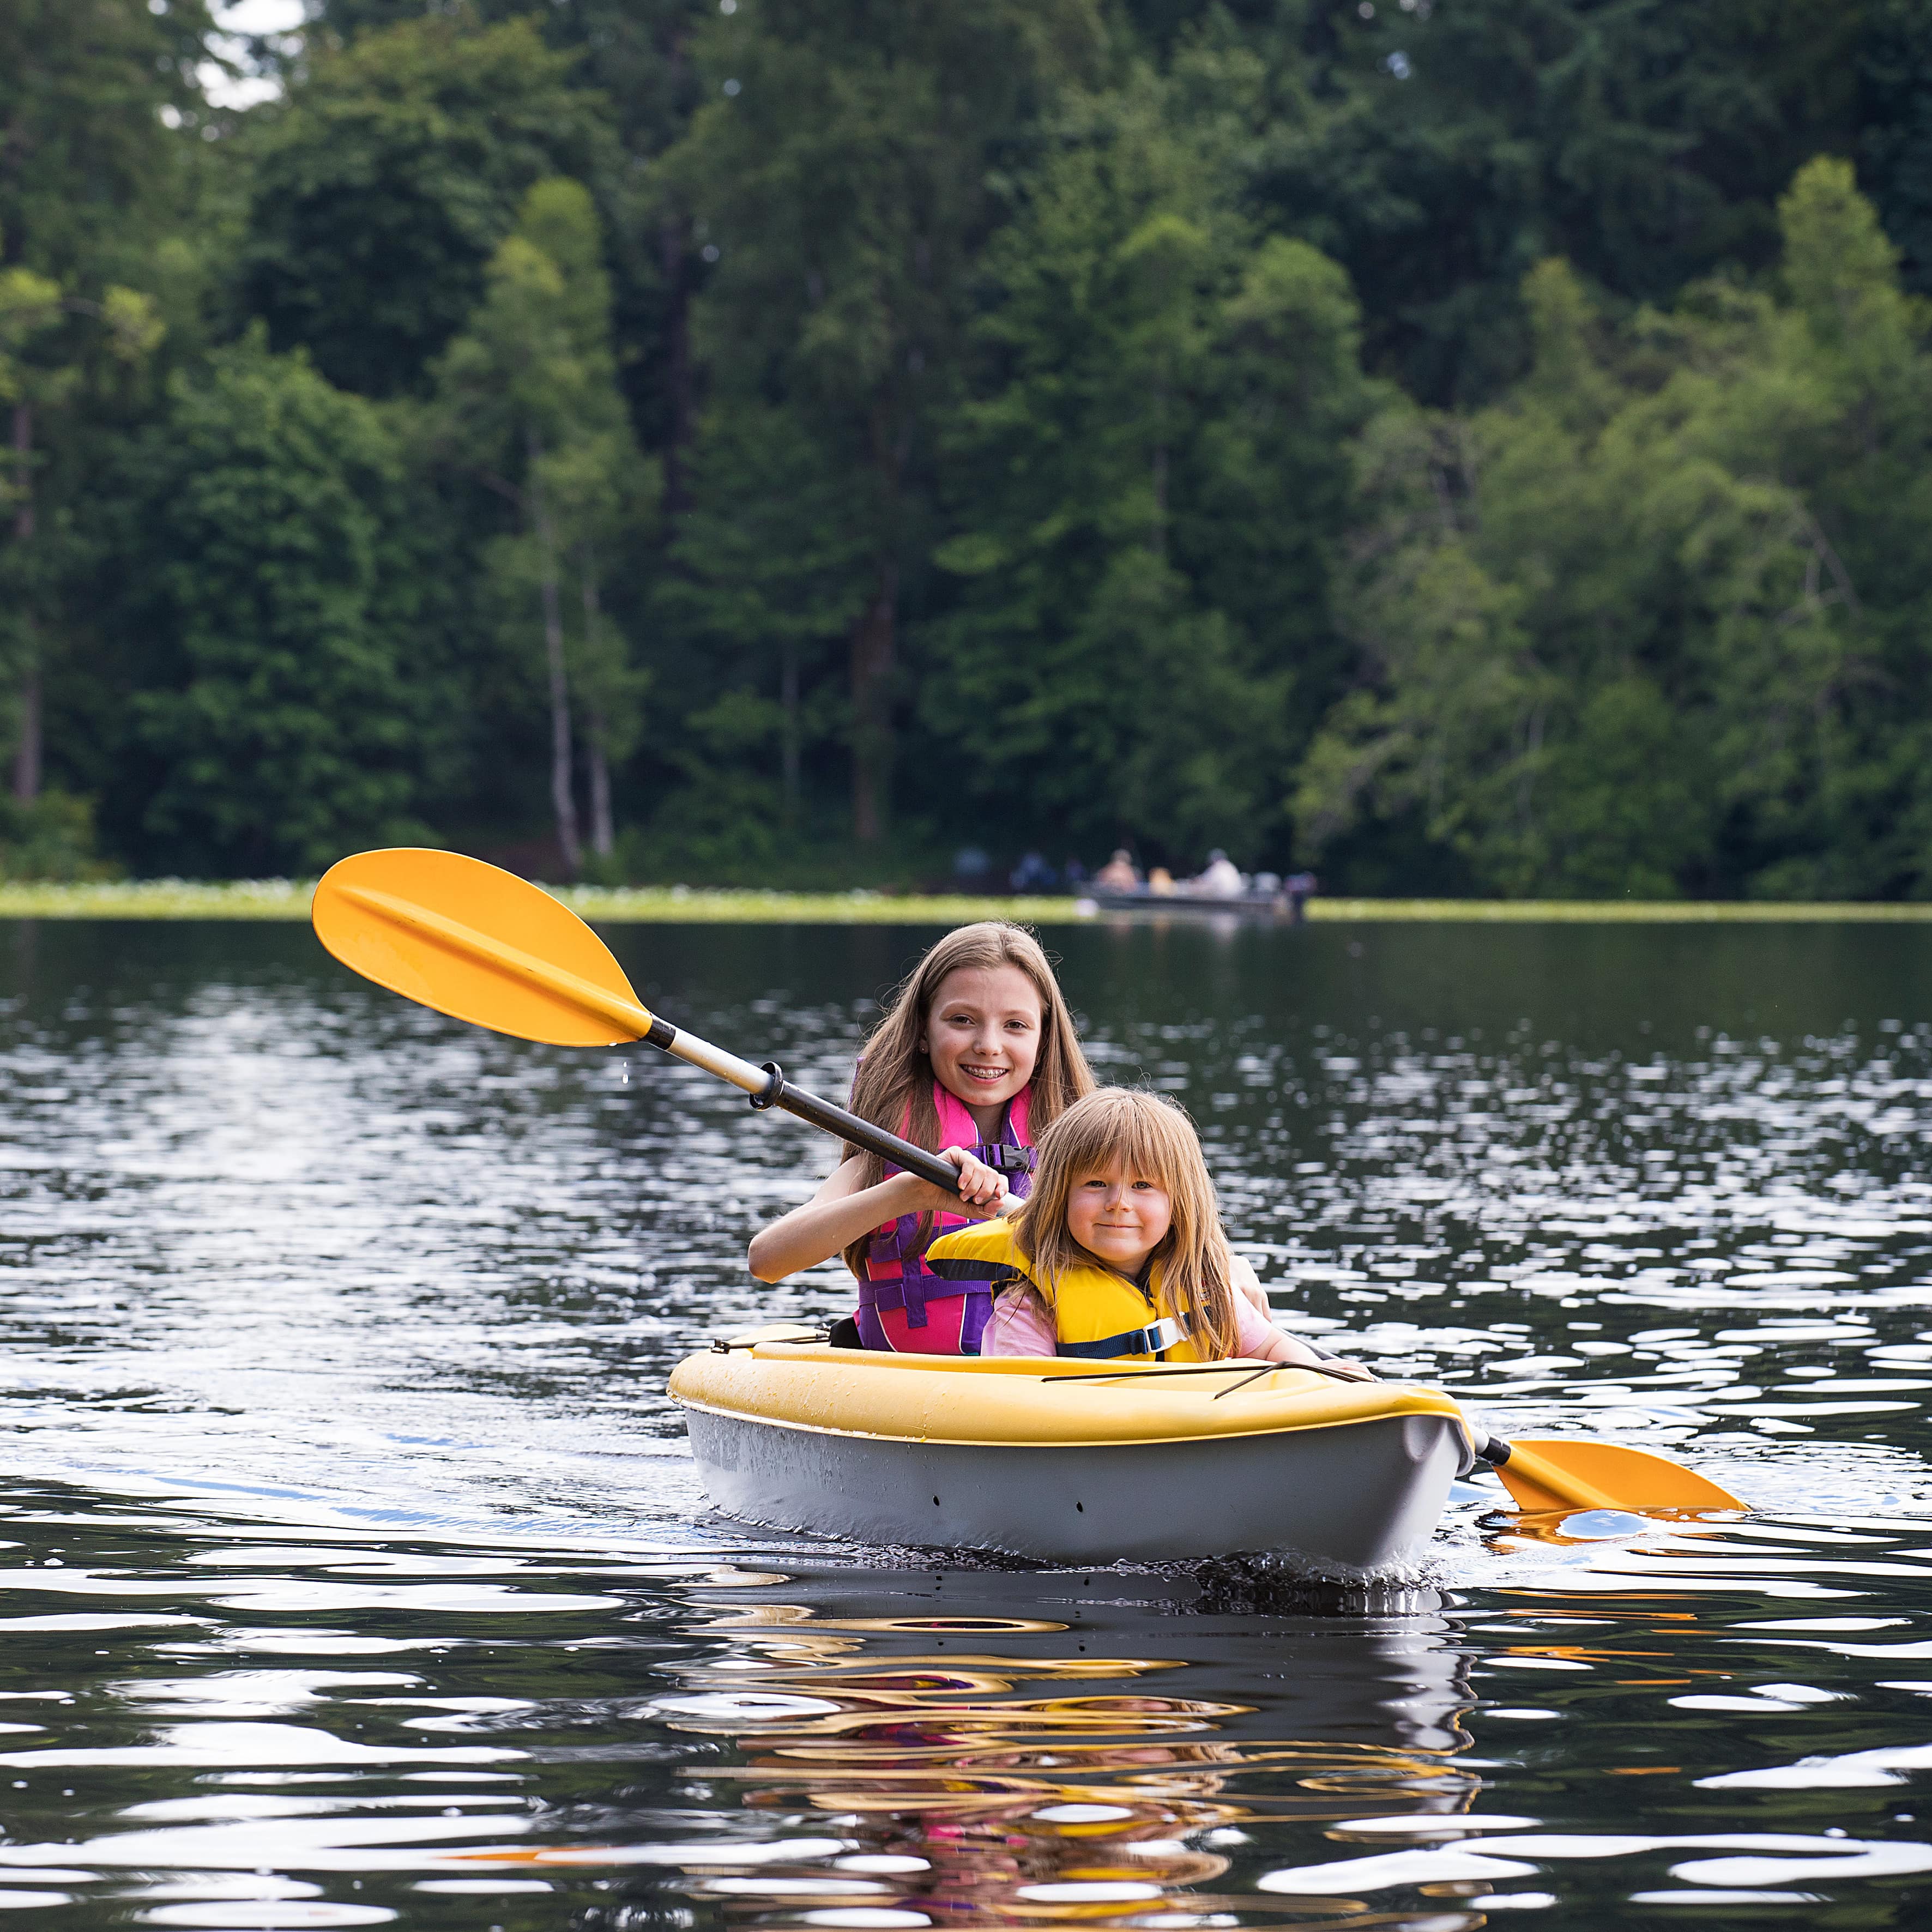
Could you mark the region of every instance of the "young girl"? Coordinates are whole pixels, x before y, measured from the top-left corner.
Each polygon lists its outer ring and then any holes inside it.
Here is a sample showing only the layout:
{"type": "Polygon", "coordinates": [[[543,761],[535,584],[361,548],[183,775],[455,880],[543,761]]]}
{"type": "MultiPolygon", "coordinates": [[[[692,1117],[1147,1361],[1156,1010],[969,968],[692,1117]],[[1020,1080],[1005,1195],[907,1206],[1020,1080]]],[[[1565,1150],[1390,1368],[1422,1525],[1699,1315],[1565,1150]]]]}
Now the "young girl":
{"type": "Polygon", "coordinates": [[[1020,927],[988,921],[957,929],[934,946],[894,995],[862,1052],[850,1104],[854,1112],[944,1156],[960,1173],[959,1194],[948,1194],[848,1144],[839,1165],[808,1203],[761,1230],[750,1245],[750,1271],[769,1282],[842,1253],[860,1282],[856,1339],[866,1347],[926,1353],[976,1354],[993,1301],[987,1282],[939,1279],[924,1264],[928,1243],[946,1228],[1004,1211],[1027,1192],[1034,1163],[1034,1138],[1095,1086],[1052,969],[1036,940],[1020,927]]]}
{"type": "Polygon", "coordinates": [[[1333,1360],[1272,1325],[1251,1267],[1228,1249],[1198,1138],[1180,1108],[1150,1094],[1115,1088],[1095,1091],[1069,1108],[1041,1136],[1036,1175],[1029,1198],[1010,1219],[946,1233],[931,1244],[929,1262],[937,1273],[1006,1281],[982,1345],[986,1355],[1046,1355],[1202,1362],[1238,1358],[1322,1365],[1352,1378],[1373,1379],[1360,1365],[1333,1360]]]}

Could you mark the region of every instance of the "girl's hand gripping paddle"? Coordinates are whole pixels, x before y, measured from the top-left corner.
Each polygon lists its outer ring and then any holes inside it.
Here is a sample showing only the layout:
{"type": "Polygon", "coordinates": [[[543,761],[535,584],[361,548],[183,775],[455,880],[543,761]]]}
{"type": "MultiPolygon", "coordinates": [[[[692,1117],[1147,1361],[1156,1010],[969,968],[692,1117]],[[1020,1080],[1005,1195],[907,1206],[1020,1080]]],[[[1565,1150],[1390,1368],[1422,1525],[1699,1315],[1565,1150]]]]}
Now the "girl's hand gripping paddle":
{"type": "MultiPolygon", "coordinates": [[[[355,855],[334,866],[317,886],[311,916],[319,938],[334,957],[380,985],[440,1012],[516,1037],[551,1044],[592,1047],[641,1041],[740,1088],[758,1112],[777,1108],[833,1133],[951,1192],[957,1192],[957,1171],[934,1155],[789,1083],[775,1064],[754,1066],[656,1016],[640,1003],[609,949],[580,918],[540,887],[489,864],[450,852],[394,848],[355,855]]],[[[1492,1436],[1479,1448],[1525,1510],[1746,1508],[1737,1498],[1666,1458],[1615,1444],[1542,1440],[1513,1446],[1492,1436]]]]}
{"type": "Polygon", "coordinates": [[[775,1064],[754,1066],[654,1016],[639,1002],[614,956],[586,923],[542,888],[488,863],[450,852],[394,848],[355,855],[332,866],[317,886],[310,914],[319,938],[336,958],[381,986],[446,1014],[519,1038],[550,1044],[591,1047],[641,1041],[740,1088],[759,1112],[776,1107],[868,1150],[950,1192],[957,1193],[958,1170],[934,1154],[790,1083],[775,1064]]]}

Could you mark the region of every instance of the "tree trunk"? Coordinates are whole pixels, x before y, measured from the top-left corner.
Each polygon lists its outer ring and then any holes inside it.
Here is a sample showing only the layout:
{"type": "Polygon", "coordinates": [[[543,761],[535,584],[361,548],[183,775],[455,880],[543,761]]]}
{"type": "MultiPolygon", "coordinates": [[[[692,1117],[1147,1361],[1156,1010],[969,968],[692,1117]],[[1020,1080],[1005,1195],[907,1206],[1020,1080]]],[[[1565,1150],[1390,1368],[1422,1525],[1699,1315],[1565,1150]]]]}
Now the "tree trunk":
{"type": "Polygon", "coordinates": [[[786,824],[795,826],[798,819],[800,797],[802,745],[798,647],[795,640],[788,638],[782,644],[781,655],[782,758],[783,812],[786,824]]]}
{"type": "MultiPolygon", "coordinates": [[[[592,848],[600,857],[610,857],[614,848],[614,831],[606,744],[607,735],[605,715],[596,698],[594,680],[591,700],[586,705],[586,731],[590,794],[592,848]]],[[[591,550],[586,544],[580,556],[580,580],[586,655],[594,668],[601,616],[600,602],[591,550]]]]}
{"type": "Polygon", "coordinates": [[[688,510],[690,500],[686,452],[692,437],[692,391],[689,335],[690,286],[686,266],[686,224],[682,218],[674,215],[664,218],[659,229],[660,261],[665,286],[664,360],[668,435],[664,454],[664,511],[667,524],[673,524],[688,510]]]}
{"type": "Polygon", "coordinates": [[[1156,558],[1165,556],[1168,488],[1169,450],[1166,440],[1166,384],[1164,378],[1156,384],[1154,400],[1156,440],[1152,461],[1153,522],[1150,533],[1150,549],[1156,558]]]}
{"type": "Polygon", "coordinates": [[[39,796],[41,779],[42,715],[41,679],[34,627],[30,617],[25,626],[29,657],[22,684],[20,704],[20,736],[14,760],[12,787],[16,800],[24,805],[32,805],[39,796]]]}
{"type": "MultiPolygon", "coordinates": [[[[532,514],[539,540],[542,566],[541,588],[551,713],[551,794],[558,841],[567,869],[574,878],[580,868],[581,852],[574,794],[572,728],[566,675],[554,529],[541,495],[533,488],[530,498],[532,514]]],[[[541,453],[534,437],[530,440],[532,464],[541,453]]]]}
{"type": "Polygon", "coordinates": [[[588,758],[593,849],[600,857],[610,857],[614,848],[614,830],[608,761],[601,734],[594,731],[590,735],[588,758]]]}
{"type": "MultiPolygon", "coordinates": [[[[686,452],[692,438],[694,411],[689,325],[691,291],[688,262],[688,220],[674,212],[664,216],[658,230],[659,256],[665,291],[664,358],[668,430],[664,458],[663,513],[668,532],[689,508],[690,496],[686,452]]],[[[682,98],[686,83],[687,34],[682,26],[673,28],[665,56],[673,99],[682,98]]]]}
{"type": "Polygon", "coordinates": [[[854,831],[861,844],[876,844],[883,836],[890,799],[893,740],[890,704],[892,675],[896,665],[896,566],[888,562],[881,566],[877,590],[854,626],[850,641],[850,675],[853,712],[852,758],[854,831]]]}
{"type": "MultiPolygon", "coordinates": [[[[20,697],[20,730],[13,770],[13,789],[15,797],[23,804],[32,804],[38,797],[41,784],[43,723],[41,672],[36,627],[30,610],[22,622],[26,658],[20,697]]],[[[16,543],[30,544],[36,533],[32,479],[33,414],[31,403],[20,401],[13,407],[11,443],[16,470],[17,500],[12,533],[16,543]]]]}

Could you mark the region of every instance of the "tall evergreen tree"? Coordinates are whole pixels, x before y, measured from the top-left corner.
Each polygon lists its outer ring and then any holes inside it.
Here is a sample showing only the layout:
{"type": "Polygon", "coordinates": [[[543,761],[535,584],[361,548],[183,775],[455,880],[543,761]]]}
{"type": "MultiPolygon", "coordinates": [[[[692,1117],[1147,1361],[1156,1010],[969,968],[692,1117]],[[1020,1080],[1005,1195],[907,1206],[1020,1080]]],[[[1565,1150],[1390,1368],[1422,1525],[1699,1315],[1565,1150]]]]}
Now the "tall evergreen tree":
{"type": "Polygon", "coordinates": [[[0,654],[15,797],[31,806],[43,784],[44,687],[75,628],[72,586],[94,519],[88,416],[125,386],[116,369],[146,356],[158,336],[151,305],[134,290],[154,284],[156,236],[185,212],[191,130],[205,109],[196,77],[212,26],[203,0],[156,10],[142,0],[17,0],[0,11],[0,404],[7,414],[5,476],[0,484],[0,654]]]}
{"type": "MultiPolygon", "coordinates": [[[[674,515],[686,506],[686,451],[694,430],[697,403],[689,338],[689,304],[704,269],[692,243],[688,219],[656,192],[655,163],[683,134],[698,100],[698,82],[689,48],[698,26],[715,12],[715,0],[557,0],[534,10],[529,0],[467,0],[470,12],[482,22],[534,21],[548,46],[571,57],[573,82],[595,92],[606,105],[623,160],[598,181],[612,275],[615,326],[620,338],[640,347],[622,373],[638,430],[647,446],[662,452],[664,472],[664,507],[674,515]]],[[[321,0],[312,5],[310,34],[338,44],[448,10],[442,0],[321,0]]]]}
{"type": "Polygon", "coordinates": [[[1348,268],[1369,314],[1371,362],[1430,403],[1480,403],[1522,371],[1530,355],[1527,320],[1516,295],[1522,278],[1539,260],[1561,255],[1587,280],[1628,302],[1664,300],[1685,281],[1727,262],[1761,269],[1777,256],[1776,199],[1798,165],[1819,151],[1848,152],[1856,138],[1858,52],[1868,0],[1283,0],[1254,35],[1268,56],[1274,110],[1257,141],[1254,190],[1265,218],[1317,243],[1348,268]]]}
{"type": "Polygon", "coordinates": [[[1057,82],[1093,53],[1098,29],[1083,0],[939,0],[914,9],[868,0],[765,0],[714,21],[699,40],[700,69],[716,92],[664,166],[674,191],[717,267],[699,311],[700,341],[724,412],[737,400],[781,404],[794,415],[817,451],[818,485],[836,521],[863,536],[848,640],[852,825],[862,844],[882,838],[892,791],[902,610],[930,549],[934,413],[956,394],[974,256],[997,212],[990,178],[1057,82]]]}
{"type": "Polygon", "coordinates": [[[142,832],[176,868],[202,876],[314,872],[355,846],[426,837],[415,814],[437,693],[412,641],[413,579],[424,561],[410,541],[401,453],[392,434],[370,404],[332,388],[300,355],[273,356],[259,331],[214,355],[197,377],[177,376],[167,418],[150,430],[132,464],[148,568],[129,611],[156,644],[149,689],[136,699],[138,739],[158,772],[142,832]]]}
{"type": "Polygon", "coordinates": [[[249,128],[250,202],[240,266],[240,298],[248,313],[266,320],[274,347],[306,346],[321,373],[338,385],[376,398],[422,392],[430,364],[483,297],[485,265],[514,224],[523,198],[536,181],[557,175],[592,180],[609,171],[607,111],[597,98],[573,84],[572,56],[549,49],[526,19],[480,27],[464,14],[436,14],[332,46],[322,38],[309,50],[283,102],[262,110],[249,128]]]}
{"type": "Polygon", "coordinates": [[[1340,270],[1301,242],[1255,240],[1233,212],[1226,158],[1195,128],[1174,125],[1178,94],[1145,78],[1091,108],[1083,134],[1037,172],[1025,209],[987,251],[993,298],[979,332],[989,357],[990,391],[956,412],[951,506],[963,527],[939,550],[940,562],[967,585],[958,610],[932,628],[923,712],[929,730],[954,748],[963,782],[1034,824],[1057,823],[1085,840],[1139,839],[1179,860],[1219,842],[1256,860],[1267,853],[1280,771],[1325,703],[1330,653],[1326,561],[1348,506],[1344,443],[1367,412],[1354,301],[1340,270]]]}

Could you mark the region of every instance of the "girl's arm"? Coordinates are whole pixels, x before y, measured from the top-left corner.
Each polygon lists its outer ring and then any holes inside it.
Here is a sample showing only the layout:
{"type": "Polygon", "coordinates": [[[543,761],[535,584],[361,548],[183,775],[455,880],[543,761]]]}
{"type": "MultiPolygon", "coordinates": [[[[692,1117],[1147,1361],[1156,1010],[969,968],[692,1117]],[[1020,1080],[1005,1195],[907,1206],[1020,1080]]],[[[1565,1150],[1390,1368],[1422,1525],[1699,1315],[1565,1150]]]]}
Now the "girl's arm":
{"type": "Polygon", "coordinates": [[[1256,1346],[1241,1345],[1241,1352],[1245,1356],[1288,1364],[1316,1365],[1327,1371],[1352,1380],[1371,1381],[1376,1379],[1373,1372],[1361,1364],[1342,1358],[1318,1355],[1304,1342],[1270,1324],[1266,1335],[1256,1338],[1256,1346]]]}
{"type": "Polygon", "coordinates": [[[1265,1296],[1250,1263],[1238,1255],[1232,1257],[1232,1284],[1240,1291],[1234,1305],[1238,1330],[1237,1347],[1243,1357],[1293,1364],[1317,1364],[1352,1379],[1375,1380],[1372,1372],[1358,1363],[1321,1355],[1304,1342],[1280,1330],[1272,1321],[1265,1296]]]}
{"type": "Polygon", "coordinates": [[[962,1193],[950,1195],[911,1174],[899,1174],[867,1189],[859,1186],[860,1162],[848,1158],[818,1187],[811,1200],[761,1229],[751,1242],[747,1262],[753,1276],[771,1283],[836,1256],[860,1237],[904,1214],[944,1211],[983,1220],[1003,1211],[1009,1201],[1005,1178],[962,1149],[943,1150],[940,1156],[959,1170],[962,1193]]]}
{"type": "Polygon", "coordinates": [[[1267,1297],[1251,1264],[1241,1256],[1231,1252],[1232,1268],[1231,1278],[1233,1287],[1250,1303],[1264,1320],[1272,1322],[1272,1310],[1267,1297]]]}

